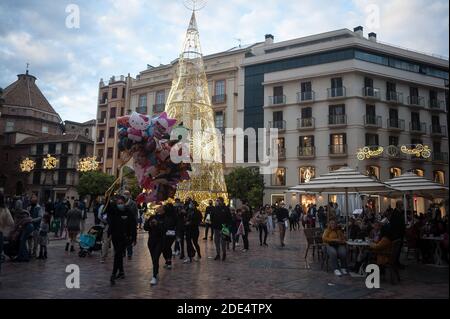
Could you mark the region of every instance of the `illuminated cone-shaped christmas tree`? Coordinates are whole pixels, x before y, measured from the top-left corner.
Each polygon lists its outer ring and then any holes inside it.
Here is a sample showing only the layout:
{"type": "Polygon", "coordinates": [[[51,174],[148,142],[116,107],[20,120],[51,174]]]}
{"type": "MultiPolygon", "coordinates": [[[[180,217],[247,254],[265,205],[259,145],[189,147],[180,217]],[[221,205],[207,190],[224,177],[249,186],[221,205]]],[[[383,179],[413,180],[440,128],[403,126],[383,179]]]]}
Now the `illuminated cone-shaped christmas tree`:
{"type": "Polygon", "coordinates": [[[208,85],[203,62],[196,19],[193,11],[187,32],[183,51],[179,58],[177,71],[173,81],[166,105],[166,111],[169,117],[177,119],[178,123],[182,124],[191,131],[190,150],[194,159],[190,175],[190,180],[182,182],[178,185],[176,196],[183,200],[187,197],[191,197],[199,203],[203,209],[210,199],[221,197],[228,201],[226,186],[224,179],[219,137],[215,130],[214,118],[209,95],[208,85]],[[196,132],[193,125],[196,120],[201,126],[202,132],[196,132]],[[198,161],[194,158],[202,158],[198,161]]]}

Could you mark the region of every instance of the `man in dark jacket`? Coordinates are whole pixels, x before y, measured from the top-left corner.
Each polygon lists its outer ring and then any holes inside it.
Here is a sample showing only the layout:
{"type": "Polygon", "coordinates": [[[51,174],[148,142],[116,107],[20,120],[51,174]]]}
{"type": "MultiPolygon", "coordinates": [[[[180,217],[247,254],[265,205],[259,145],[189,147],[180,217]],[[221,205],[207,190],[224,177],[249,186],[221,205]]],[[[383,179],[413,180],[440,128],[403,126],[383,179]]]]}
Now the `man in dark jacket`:
{"type": "Polygon", "coordinates": [[[280,242],[282,247],[284,247],[285,246],[284,241],[286,229],[286,221],[288,220],[289,216],[289,212],[286,208],[284,204],[281,204],[276,210],[276,214],[277,222],[279,227],[280,235],[280,242]]]}
{"type": "Polygon", "coordinates": [[[162,249],[162,253],[165,260],[165,269],[172,269],[171,263],[172,257],[172,246],[176,238],[177,216],[176,210],[174,206],[170,203],[169,203],[164,206],[164,211],[165,211],[163,220],[164,228],[163,226],[162,249]]]}
{"type": "Polygon", "coordinates": [[[137,233],[137,228],[136,219],[133,212],[125,205],[125,198],[122,196],[118,196],[115,201],[116,202],[111,204],[107,207],[108,231],[108,236],[111,236],[112,241],[114,248],[114,263],[111,278],[111,284],[115,284],[115,279],[121,279],[125,278],[123,263],[123,259],[126,247],[131,244],[136,245],[137,233]]]}
{"type": "Polygon", "coordinates": [[[222,227],[224,226],[230,228],[232,223],[232,218],[231,213],[229,207],[226,206],[222,197],[219,197],[216,201],[216,206],[212,215],[211,218],[212,227],[214,231],[214,239],[217,255],[216,253],[215,261],[220,259],[221,248],[222,250],[222,260],[226,260],[226,240],[222,234],[222,227]]]}
{"type": "MultiPolygon", "coordinates": [[[[136,202],[132,199],[131,194],[129,190],[125,190],[124,193],[123,192],[126,201],[125,204],[126,206],[135,217],[136,221],[136,225],[139,217],[138,208],[136,202]]],[[[132,259],[133,251],[133,245],[131,244],[129,245],[128,245],[126,249],[128,258],[130,260],[132,259]]]]}
{"type": "MultiPolygon", "coordinates": [[[[56,219],[60,220],[59,237],[61,237],[65,227],[65,222],[67,215],[68,210],[70,209],[68,201],[64,201],[60,200],[56,203],[55,208],[55,219],[56,219]]],[[[57,235],[56,232],[55,235],[57,235]]]]}
{"type": "MultiPolygon", "coordinates": [[[[400,239],[402,244],[404,239],[406,229],[404,216],[402,203],[403,202],[399,201],[396,203],[396,207],[388,217],[389,221],[392,240],[395,240],[400,239]]],[[[401,248],[398,255],[396,259],[397,264],[400,268],[404,268],[404,265],[400,264],[400,260],[399,262],[401,248]]]]}
{"type": "Polygon", "coordinates": [[[199,226],[202,219],[202,215],[198,209],[198,205],[196,201],[191,201],[187,210],[187,216],[185,225],[186,239],[188,258],[185,259],[184,263],[191,263],[194,256],[197,255],[197,260],[201,258],[200,248],[198,243],[199,233],[199,226]]]}
{"type": "Polygon", "coordinates": [[[176,199],[175,202],[174,206],[176,213],[176,233],[175,254],[179,255],[182,260],[185,258],[184,250],[185,230],[185,226],[186,212],[185,207],[182,202],[178,199],[176,199]]]}
{"type": "Polygon", "coordinates": [[[205,225],[205,234],[203,240],[207,240],[209,230],[211,227],[211,231],[210,240],[213,240],[213,235],[214,233],[211,226],[211,217],[214,211],[213,201],[211,200],[209,200],[209,204],[207,208],[206,209],[203,221],[205,225]]]}

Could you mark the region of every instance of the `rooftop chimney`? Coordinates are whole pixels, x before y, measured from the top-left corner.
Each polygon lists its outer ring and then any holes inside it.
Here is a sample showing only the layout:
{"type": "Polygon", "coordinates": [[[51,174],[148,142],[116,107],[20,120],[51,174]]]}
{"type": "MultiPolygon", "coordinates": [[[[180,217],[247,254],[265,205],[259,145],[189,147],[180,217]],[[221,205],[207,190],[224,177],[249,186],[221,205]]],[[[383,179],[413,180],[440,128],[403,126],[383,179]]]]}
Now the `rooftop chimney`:
{"type": "Polygon", "coordinates": [[[372,32],[368,34],[369,40],[375,42],[377,41],[377,34],[373,32],[372,32]]]}
{"type": "Polygon", "coordinates": [[[358,26],[354,28],[354,32],[360,37],[362,38],[363,36],[363,28],[362,26],[358,26]]]}
{"type": "Polygon", "coordinates": [[[271,34],[266,34],[265,37],[265,44],[268,45],[273,44],[274,40],[274,36],[271,34]]]}

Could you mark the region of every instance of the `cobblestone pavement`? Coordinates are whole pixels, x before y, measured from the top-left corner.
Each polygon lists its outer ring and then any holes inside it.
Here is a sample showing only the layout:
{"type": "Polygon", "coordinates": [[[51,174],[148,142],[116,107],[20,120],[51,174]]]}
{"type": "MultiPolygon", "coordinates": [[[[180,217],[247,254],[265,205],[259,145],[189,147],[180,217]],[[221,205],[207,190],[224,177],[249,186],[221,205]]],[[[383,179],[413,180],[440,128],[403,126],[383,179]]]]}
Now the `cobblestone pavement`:
{"type": "Polygon", "coordinates": [[[77,253],[64,253],[64,240],[52,241],[49,246],[49,258],[45,261],[37,260],[27,263],[19,263],[5,262],[0,279],[0,298],[132,298],[179,298],[183,299],[198,298],[342,298],[348,299],[369,298],[449,298],[448,268],[441,268],[404,261],[409,266],[401,272],[402,282],[394,286],[383,280],[380,289],[366,289],[364,278],[354,278],[349,276],[337,277],[320,269],[317,259],[313,260],[311,252],[305,261],[304,256],[306,246],[303,231],[287,232],[286,247],[281,248],[278,243],[278,234],[269,235],[267,247],[260,247],[256,231],[250,232],[250,249],[247,253],[240,250],[241,246],[234,252],[230,251],[226,261],[214,261],[215,251],[213,241],[202,241],[203,228],[201,228],[200,244],[203,257],[201,261],[183,265],[181,259],[175,258],[173,270],[160,269],[160,281],[158,286],[151,287],[149,282],[152,270],[150,256],[146,245],[148,233],[140,232],[138,236],[138,243],[132,260],[124,260],[126,279],[117,281],[116,285],[111,287],[109,281],[112,265],[111,254],[104,265],[100,263],[99,252],[94,252],[92,256],[80,259],[77,253]],[[80,289],[68,289],[65,285],[66,276],[65,267],[70,264],[77,264],[80,268],[80,289]]]}

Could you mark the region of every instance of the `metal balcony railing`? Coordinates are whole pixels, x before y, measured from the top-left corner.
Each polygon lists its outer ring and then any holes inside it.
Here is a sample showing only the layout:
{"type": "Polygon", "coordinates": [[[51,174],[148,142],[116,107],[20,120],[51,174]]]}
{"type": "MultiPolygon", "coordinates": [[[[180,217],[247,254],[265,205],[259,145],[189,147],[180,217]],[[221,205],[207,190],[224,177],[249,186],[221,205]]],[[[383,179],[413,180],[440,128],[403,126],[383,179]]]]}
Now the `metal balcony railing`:
{"type": "Polygon", "coordinates": [[[447,136],[447,126],[441,125],[430,125],[430,129],[431,135],[438,136],[447,136]]]}
{"type": "Polygon", "coordinates": [[[421,123],[417,122],[410,122],[410,126],[409,128],[411,133],[426,134],[426,123],[422,122],[421,123]]]}
{"type": "Polygon", "coordinates": [[[301,130],[306,129],[313,129],[315,126],[315,119],[312,117],[308,118],[298,118],[297,121],[297,129],[301,130]]]}
{"type": "Polygon", "coordinates": [[[147,106],[141,106],[136,108],[136,112],[142,114],[147,114],[147,106]]]}
{"type": "Polygon", "coordinates": [[[375,127],[380,128],[382,127],[382,118],[381,116],[369,115],[365,114],[367,115],[364,115],[364,124],[367,126],[375,127]]]}
{"type": "Polygon", "coordinates": [[[274,105],[281,105],[286,104],[286,95],[280,95],[276,96],[269,96],[269,103],[271,106],[274,105]]]}
{"type": "Polygon", "coordinates": [[[445,102],[441,100],[434,99],[430,99],[432,100],[429,100],[429,105],[430,109],[435,110],[445,111],[445,102]]]}
{"type": "Polygon", "coordinates": [[[335,88],[328,88],[327,90],[327,94],[328,98],[345,97],[346,95],[346,88],[344,87],[337,87],[335,88]]]}
{"type": "Polygon", "coordinates": [[[281,159],[285,159],[286,157],[286,148],[282,147],[278,147],[277,149],[278,153],[278,158],[281,159]]]}
{"type": "Polygon", "coordinates": [[[157,104],[154,104],[153,107],[153,113],[160,113],[164,111],[165,107],[165,103],[161,103],[157,104]]]}
{"type": "Polygon", "coordinates": [[[341,114],[343,115],[329,115],[328,118],[329,119],[328,124],[331,125],[346,125],[347,123],[347,119],[346,114],[341,114]]]}
{"type": "Polygon", "coordinates": [[[421,107],[425,107],[425,99],[423,97],[419,96],[408,96],[408,104],[411,106],[421,107]]]}
{"type": "Polygon", "coordinates": [[[388,118],[387,121],[387,128],[392,130],[402,130],[402,132],[405,128],[405,122],[403,119],[393,118],[388,118]]]}
{"type": "Polygon", "coordinates": [[[363,96],[370,98],[376,99],[380,99],[380,89],[371,87],[364,87],[363,90],[363,96]]]}
{"type": "Polygon", "coordinates": [[[280,131],[282,131],[286,130],[286,121],[284,120],[278,120],[276,121],[270,121],[269,123],[269,127],[272,128],[276,128],[280,131]]]}
{"type": "Polygon", "coordinates": [[[387,102],[396,103],[403,103],[403,94],[399,92],[393,91],[387,91],[386,94],[386,100],[387,102]]]}
{"type": "Polygon", "coordinates": [[[219,104],[226,103],[226,94],[219,94],[221,95],[216,95],[212,96],[212,103],[215,104],[219,104]]]}
{"type": "Polygon", "coordinates": [[[347,145],[345,144],[335,144],[333,145],[329,145],[329,154],[332,155],[346,155],[347,153],[347,145]]]}
{"type": "Polygon", "coordinates": [[[315,147],[313,146],[298,146],[298,153],[297,151],[298,157],[314,157],[315,155],[315,147]]]}
{"type": "Polygon", "coordinates": [[[297,95],[297,102],[300,103],[305,102],[309,102],[314,101],[315,97],[315,92],[313,91],[304,91],[302,92],[298,92],[297,95]]]}
{"type": "Polygon", "coordinates": [[[448,153],[446,152],[433,152],[432,155],[432,160],[438,162],[448,163],[448,153]]]}

